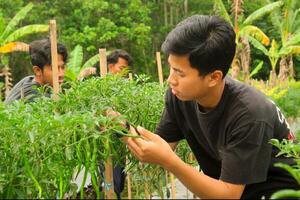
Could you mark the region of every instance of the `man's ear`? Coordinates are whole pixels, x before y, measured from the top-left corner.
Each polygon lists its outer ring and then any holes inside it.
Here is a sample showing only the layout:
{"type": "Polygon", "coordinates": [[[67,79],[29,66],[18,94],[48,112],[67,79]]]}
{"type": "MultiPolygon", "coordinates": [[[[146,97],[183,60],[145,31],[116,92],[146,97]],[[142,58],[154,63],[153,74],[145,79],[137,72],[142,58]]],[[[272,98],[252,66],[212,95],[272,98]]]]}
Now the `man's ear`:
{"type": "Polygon", "coordinates": [[[37,66],[33,66],[32,69],[36,77],[37,76],[41,76],[42,74],[42,69],[41,68],[37,66]]]}
{"type": "Polygon", "coordinates": [[[110,63],[109,65],[108,63],[108,68],[109,72],[112,72],[114,69],[114,64],[110,63]]]}
{"type": "Polygon", "coordinates": [[[209,74],[209,86],[212,87],[213,87],[218,84],[218,83],[222,81],[223,76],[223,72],[219,70],[215,70],[215,71],[209,74]]]}

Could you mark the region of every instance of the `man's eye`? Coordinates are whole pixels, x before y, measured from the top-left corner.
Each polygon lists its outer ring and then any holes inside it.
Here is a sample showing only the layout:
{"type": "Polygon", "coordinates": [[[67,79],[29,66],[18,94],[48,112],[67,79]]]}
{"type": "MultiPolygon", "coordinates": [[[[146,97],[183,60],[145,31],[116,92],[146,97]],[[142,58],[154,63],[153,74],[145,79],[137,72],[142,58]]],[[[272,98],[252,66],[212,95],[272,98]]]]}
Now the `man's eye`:
{"type": "Polygon", "coordinates": [[[181,77],[184,77],[184,74],[182,72],[176,71],[175,72],[176,74],[181,77]]]}

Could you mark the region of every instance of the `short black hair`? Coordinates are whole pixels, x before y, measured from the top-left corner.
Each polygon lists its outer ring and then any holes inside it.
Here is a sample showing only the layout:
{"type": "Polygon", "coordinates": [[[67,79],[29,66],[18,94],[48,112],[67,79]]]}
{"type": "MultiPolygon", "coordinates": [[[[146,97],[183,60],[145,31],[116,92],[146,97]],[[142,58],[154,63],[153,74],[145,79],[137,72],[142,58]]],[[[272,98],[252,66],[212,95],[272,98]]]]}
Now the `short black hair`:
{"type": "MultiPolygon", "coordinates": [[[[49,39],[42,39],[40,40],[36,40],[30,43],[29,47],[29,51],[31,62],[31,63],[33,66],[37,66],[42,69],[43,69],[45,65],[51,65],[51,43],[49,39]]],[[[62,55],[64,63],[65,62],[66,64],[68,57],[68,53],[66,48],[63,44],[59,43],[57,43],[57,53],[62,55]]]]}
{"type": "Polygon", "coordinates": [[[132,57],[124,50],[120,49],[117,49],[113,51],[107,56],[107,64],[115,64],[119,61],[118,60],[119,57],[125,59],[128,63],[129,66],[131,66],[133,61],[132,57]]]}
{"type": "MultiPolygon", "coordinates": [[[[119,56],[121,58],[122,58],[126,60],[129,66],[132,66],[133,62],[133,60],[130,54],[124,50],[120,49],[117,49],[113,51],[107,56],[107,65],[112,64],[116,64],[118,61],[119,56]]],[[[96,68],[96,75],[99,76],[100,76],[100,74],[99,61],[96,63],[95,63],[93,67],[96,68]]]]}
{"type": "Polygon", "coordinates": [[[167,36],[162,46],[162,51],[167,54],[182,55],[189,55],[189,59],[191,66],[199,71],[200,76],[204,76],[216,70],[221,70],[223,73],[223,78],[227,74],[235,54],[236,47],[235,38],[235,33],[231,25],[223,19],[217,16],[194,15],[185,19],[176,26],[167,36]]]}

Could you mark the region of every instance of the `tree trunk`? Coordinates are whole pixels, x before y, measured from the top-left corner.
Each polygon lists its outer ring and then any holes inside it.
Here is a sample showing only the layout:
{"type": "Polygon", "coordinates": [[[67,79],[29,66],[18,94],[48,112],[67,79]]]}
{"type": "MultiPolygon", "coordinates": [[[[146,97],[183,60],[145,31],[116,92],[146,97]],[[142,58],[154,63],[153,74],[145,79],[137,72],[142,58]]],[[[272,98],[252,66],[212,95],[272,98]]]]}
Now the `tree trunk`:
{"type": "Polygon", "coordinates": [[[234,58],[231,66],[232,67],[231,71],[232,69],[231,74],[232,78],[237,79],[239,74],[240,69],[239,65],[239,61],[236,56],[236,54],[234,58]]]}
{"type": "Polygon", "coordinates": [[[4,75],[5,83],[5,97],[7,97],[9,93],[11,88],[12,88],[12,80],[10,70],[8,66],[5,66],[2,71],[3,75],[4,75]]]}
{"type": "Polygon", "coordinates": [[[250,63],[250,59],[251,61],[250,54],[250,45],[248,39],[244,37],[241,37],[240,40],[241,47],[239,55],[240,62],[243,73],[243,77],[245,81],[248,81],[249,76],[250,72],[249,73],[250,63]]]}
{"type": "Polygon", "coordinates": [[[164,23],[166,27],[168,24],[168,15],[167,4],[167,0],[164,0],[163,4],[164,6],[164,23]]]}
{"type": "Polygon", "coordinates": [[[279,78],[280,82],[286,82],[284,81],[288,80],[288,78],[289,76],[293,78],[294,74],[293,69],[293,61],[292,56],[286,56],[282,57],[280,61],[280,65],[279,78]]]}
{"type": "Polygon", "coordinates": [[[271,70],[270,73],[270,83],[269,84],[271,88],[275,86],[276,84],[277,78],[276,71],[275,70],[271,70]]]}
{"type": "Polygon", "coordinates": [[[184,16],[186,17],[188,14],[188,0],[184,0],[184,16]]]}
{"type": "Polygon", "coordinates": [[[176,6],[175,11],[175,22],[176,24],[179,20],[179,10],[178,6],[176,6]]]}
{"type": "Polygon", "coordinates": [[[170,25],[174,25],[174,4],[173,0],[171,0],[170,7],[170,25]]]}

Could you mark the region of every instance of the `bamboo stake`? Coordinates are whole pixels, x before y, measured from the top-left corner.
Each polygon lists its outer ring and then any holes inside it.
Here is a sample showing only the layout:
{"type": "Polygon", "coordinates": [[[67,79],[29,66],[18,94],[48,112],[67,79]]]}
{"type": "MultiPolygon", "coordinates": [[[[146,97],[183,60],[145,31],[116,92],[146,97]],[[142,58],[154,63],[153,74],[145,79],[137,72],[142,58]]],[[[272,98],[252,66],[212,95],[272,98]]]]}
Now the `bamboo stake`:
{"type": "Polygon", "coordinates": [[[158,71],[159,81],[160,85],[163,85],[163,75],[162,70],[161,57],[160,52],[156,52],[156,56],[158,71]]]}
{"type": "Polygon", "coordinates": [[[52,76],[53,94],[53,98],[54,100],[58,100],[59,87],[58,76],[58,61],[57,48],[56,31],[56,21],[54,20],[50,20],[50,32],[51,50],[51,58],[52,72],[52,76]]]}
{"type": "MultiPolygon", "coordinates": [[[[108,199],[114,199],[114,194],[113,175],[113,171],[112,158],[113,157],[109,156],[105,163],[105,180],[104,187],[105,197],[108,199]]],[[[106,53],[106,49],[99,49],[100,68],[100,75],[101,77],[105,77],[107,73],[107,68],[106,53]]]]}
{"type": "Polygon", "coordinates": [[[100,69],[100,76],[102,77],[106,76],[107,72],[107,66],[106,53],[106,49],[99,49],[99,57],[100,61],[99,59],[100,67],[99,65],[100,69]]]}

